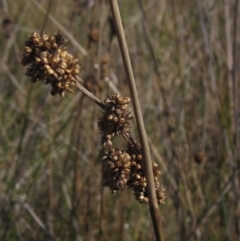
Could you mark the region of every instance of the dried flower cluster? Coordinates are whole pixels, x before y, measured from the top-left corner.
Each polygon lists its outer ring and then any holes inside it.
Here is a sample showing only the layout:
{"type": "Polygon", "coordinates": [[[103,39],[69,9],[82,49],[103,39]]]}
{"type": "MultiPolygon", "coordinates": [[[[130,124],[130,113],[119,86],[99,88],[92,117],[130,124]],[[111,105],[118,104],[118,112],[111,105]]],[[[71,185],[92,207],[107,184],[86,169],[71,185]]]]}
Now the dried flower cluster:
{"type": "MultiPolygon", "coordinates": [[[[141,147],[140,143],[133,143],[136,145],[132,145],[128,144],[128,149],[127,151],[131,157],[131,171],[130,176],[128,182],[128,187],[133,190],[135,196],[138,201],[142,203],[148,203],[147,185],[146,177],[144,175],[143,166],[142,168],[143,162],[143,157],[141,153],[141,147]]],[[[156,163],[152,163],[155,186],[155,189],[158,203],[164,203],[165,195],[164,191],[165,191],[164,187],[158,182],[158,177],[159,177],[161,173],[156,163]]]]}
{"type": "MultiPolygon", "coordinates": [[[[103,185],[109,187],[113,193],[118,193],[118,191],[123,190],[126,186],[132,190],[137,200],[141,203],[148,203],[147,184],[142,165],[143,165],[143,157],[141,153],[141,147],[140,143],[136,142],[130,144],[130,122],[133,118],[130,113],[129,108],[130,98],[119,95],[111,95],[105,101],[105,110],[98,123],[102,134],[102,143],[105,147],[109,147],[109,150],[107,151],[102,159],[103,169],[103,185]],[[112,139],[117,135],[121,135],[128,139],[127,150],[121,150],[118,148],[112,148],[112,139]]],[[[158,182],[158,178],[161,174],[156,163],[153,163],[153,170],[155,185],[155,189],[158,203],[164,203],[164,198],[165,198],[163,186],[158,182]]]]}
{"type": "Polygon", "coordinates": [[[89,36],[89,41],[92,42],[98,42],[99,40],[100,34],[99,29],[95,28],[92,28],[89,33],[88,38],[89,36]]]}
{"type": "MultiPolygon", "coordinates": [[[[148,203],[147,183],[142,166],[142,154],[131,154],[128,150],[124,151],[119,149],[111,149],[107,152],[106,152],[102,160],[103,164],[103,185],[107,186],[111,189],[113,193],[118,193],[119,190],[123,190],[126,186],[131,189],[132,189],[137,200],[141,203],[148,203]]],[[[153,169],[155,185],[155,189],[158,203],[164,203],[165,196],[164,191],[165,190],[162,185],[158,182],[158,178],[161,174],[156,163],[153,163],[153,169]]]]}
{"type": "MultiPolygon", "coordinates": [[[[130,98],[116,94],[107,96],[104,102],[104,111],[98,122],[102,137],[102,145],[109,149],[102,158],[103,172],[103,185],[109,187],[113,193],[117,193],[127,187],[132,190],[137,200],[141,203],[149,203],[146,178],[144,174],[143,164],[144,162],[140,143],[133,141],[130,132],[130,122],[133,118],[129,109],[130,98]],[[112,140],[119,135],[123,137],[128,142],[126,150],[121,150],[118,148],[113,148],[112,140]]],[[[80,68],[77,60],[62,47],[66,40],[63,36],[62,31],[59,31],[54,37],[50,37],[46,34],[41,34],[33,33],[26,42],[21,65],[28,66],[26,75],[30,77],[33,83],[40,81],[52,86],[51,95],[57,94],[64,95],[64,91],[72,92],[70,87],[76,85],[77,80],[77,76],[80,72],[80,68]]],[[[158,178],[161,173],[158,168],[157,164],[153,162],[153,170],[155,185],[155,189],[158,203],[164,203],[164,187],[158,182],[158,178]]],[[[96,79],[90,75],[85,83],[85,87],[94,93],[100,90],[101,86],[96,87],[96,79]]],[[[109,58],[107,57],[102,59],[102,67],[105,78],[108,73],[108,68],[109,58]]]]}
{"type": "Polygon", "coordinates": [[[63,48],[62,46],[66,41],[61,30],[53,37],[51,37],[46,34],[39,34],[34,32],[25,43],[25,46],[22,61],[22,65],[26,66],[27,64],[28,68],[26,74],[27,76],[31,77],[31,80],[34,84],[38,81],[45,81],[46,84],[51,84],[52,88],[51,93],[52,95],[59,94],[62,96],[64,95],[64,91],[72,92],[70,87],[76,85],[76,78],[80,71],[80,67],[78,63],[78,59],[76,59],[63,48]]]}
{"type": "Polygon", "coordinates": [[[102,137],[102,144],[105,146],[111,146],[112,144],[112,138],[117,135],[123,135],[128,136],[129,134],[130,129],[130,125],[129,121],[133,119],[131,115],[131,113],[128,108],[128,104],[130,103],[130,98],[128,97],[124,97],[120,95],[117,94],[115,95],[110,96],[104,101],[105,105],[105,110],[103,114],[100,118],[98,124],[99,127],[101,131],[102,137]]]}
{"type": "Polygon", "coordinates": [[[102,160],[103,162],[103,184],[104,186],[108,186],[113,192],[113,193],[117,193],[119,190],[123,190],[125,187],[129,179],[130,175],[131,162],[131,158],[129,154],[127,152],[119,150],[120,149],[110,149],[105,155],[102,160]]]}

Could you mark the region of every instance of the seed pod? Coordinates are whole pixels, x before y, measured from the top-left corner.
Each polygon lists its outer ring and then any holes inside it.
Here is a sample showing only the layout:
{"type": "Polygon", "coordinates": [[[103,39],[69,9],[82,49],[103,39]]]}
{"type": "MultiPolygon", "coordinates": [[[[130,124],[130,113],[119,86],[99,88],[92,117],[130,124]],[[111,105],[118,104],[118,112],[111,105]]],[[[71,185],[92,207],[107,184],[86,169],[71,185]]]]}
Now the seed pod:
{"type": "Polygon", "coordinates": [[[130,170],[130,166],[129,164],[131,159],[128,153],[119,149],[114,149],[112,148],[106,153],[102,159],[103,167],[103,184],[104,186],[108,186],[113,192],[113,193],[117,193],[118,191],[123,189],[126,185],[129,178],[130,170]]]}
{"type": "Polygon", "coordinates": [[[61,30],[54,36],[49,36],[45,33],[41,34],[34,32],[25,43],[24,51],[21,63],[25,66],[25,65],[29,65],[26,75],[30,77],[32,82],[43,81],[47,84],[51,84],[53,89],[52,88],[51,94],[54,95],[58,93],[62,96],[64,96],[64,91],[73,92],[69,87],[76,84],[76,77],[80,72],[80,68],[78,64],[78,60],[73,58],[74,57],[65,50],[61,45],[65,43],[66,41],[61,30]]]}

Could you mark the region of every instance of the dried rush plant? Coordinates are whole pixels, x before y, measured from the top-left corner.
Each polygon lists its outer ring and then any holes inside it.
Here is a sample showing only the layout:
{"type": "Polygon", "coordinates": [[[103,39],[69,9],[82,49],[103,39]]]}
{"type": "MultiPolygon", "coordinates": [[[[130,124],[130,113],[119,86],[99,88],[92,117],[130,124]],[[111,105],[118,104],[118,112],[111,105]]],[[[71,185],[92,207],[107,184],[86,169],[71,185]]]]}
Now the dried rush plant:
{"type": "MultiPolygon", "coordinates": [[[[109,95],[103,102],[99,100],[82,85],[83,81],[78,77],[80,70],[79,61],[75,58],[63,47],[66,41],[61,30],[54,36],[49,36],[45,33],[39,34],[35,32],[26,40],[22,61],[22,65],[27,66],[26,75],[30,77],[33,83],[41,82],[52,85],[51,95],[58,94],[63,97],[66,92],[73,92],[72,88],[76,87],[92,100],[96,104],[103,109],[102,115],[99,119],[98,123],[101,133],[101,142],[106,151],[102,158],[103,172],[103,185],[109,187],[113,193],[117,193],[127,187],[132,190],[137,200],[141,203],[149,204],[149,197],[146,178],[144,168],[144,163],[141,145],[138,141],[134,140],[131,135],[131,122],[133,118],[129,109],[130,98],[122,96],[118,94],[109,95]],[[117,136],[122,136],[126,142],[126,150],[121,150],[113,145],[112,140],[117,136]]],[[[163,186],[159,183],[158,178],[161,173],[156,163],[152,163],[152,168],[154,177],[155,189],[158,204],[163,203],[165,198],[163,186]]]]}

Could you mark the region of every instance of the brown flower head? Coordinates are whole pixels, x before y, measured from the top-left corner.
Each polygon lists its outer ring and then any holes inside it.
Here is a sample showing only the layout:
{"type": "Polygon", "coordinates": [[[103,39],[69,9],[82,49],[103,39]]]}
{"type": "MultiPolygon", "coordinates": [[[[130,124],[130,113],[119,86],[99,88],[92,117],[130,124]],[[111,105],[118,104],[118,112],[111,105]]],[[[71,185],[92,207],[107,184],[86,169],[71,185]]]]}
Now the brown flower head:
{"type": "Polygon", "coordinates": [[[112,144],[112,138],[117,135],[129,135],[130,129],[130,125],[129,121],[133,119],[132,115],[131,117],[131,111],[130,113],[128,109],[128,105],[130,102],[130,98],[121,96],[121,95],[116,94],[110,96],[104,101],[105,105],[105,110],[101,117],[99,118],[98,125],[101,131],[102,135],[102,143],[105,147],[105,145],[111,146],[112,144]]]}
{"type": "MultiPolygon", "coordinates": [[[[149,201],[147,189],[147,183],[142,166],[143,158],[142,154],[138,152],[141,152],[141,147],[140,143],[136,142],[135,145],[128,145],[128,149],[127,151],[131,157],[131,170],[129,179],[127,183],[127,186],[131,189],[132,189],[137,200],[141,203],[146,203],[146,205],[149,201]]],[[[159,177],[161,173],[156,163],[152,163],[154,178],[156,194],[158,203],[164,203],[165,193],[164,195],[164,190],[165,190],[162,185],[158,182],[158,177],[159,177]]]]}
{"type": "Polygon", "coordinates": [[[22,61],[22,65],[26,66],[27,64],[28,68],[26,74],[27,76],[31,77],[31,80],[34,84],[38,81],[45,81],[46,84],[51,84],[52,88],[51,93],[52,95],[59,94],[62,96],[64,95],[64,91],[72,92],[70,87],[76,85],[76,78],[80,71],[80,67],[78,63],[78,59],[76,59],[63,48],[62,46],[66,41],[61,30],[53,38],[44,33],[40,34],[34,32],[25,43],[25,46],[22,61]]]}
{"type": "Polygon", "coordinates": [[[98,42],[99,40],[100,34],[99,29],[95,28],[92,28],[89,33],[88,38],[89,36],[89,41],[92,42],[98,42]]]}
{"type": "Polygon", "coordinates": [[[103,164],[103,186],[107,186],[111,189],[113,193],[117,193],[120,190],[124,189],[129,178],[130,173],[131,159],[130,155],[125,151],[122,151],[118,149],[110,149],[105,155],[102,160],[103,164]]]}

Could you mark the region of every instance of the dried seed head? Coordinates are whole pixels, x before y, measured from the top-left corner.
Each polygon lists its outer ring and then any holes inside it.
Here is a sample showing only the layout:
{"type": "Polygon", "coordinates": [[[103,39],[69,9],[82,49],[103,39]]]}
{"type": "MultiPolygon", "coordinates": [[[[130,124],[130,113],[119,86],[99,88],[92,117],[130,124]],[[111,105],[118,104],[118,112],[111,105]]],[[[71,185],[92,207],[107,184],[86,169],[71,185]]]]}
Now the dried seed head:
{"type": "Polygon", "coordinates": [[[155,182],[155,186],[156,192],[157,200],[159,204],[164,204],[165,198],[165,187],[164,189],[163,185],[159,184],[159,182],[155,182]]]}
{"type": "Polygon", "coordinates": [[[123,151],[119,149],[111,149],[106,153],[102,159],[103,167],[103,184],[104,186],[108,186],[114,193],[116,193],[120,190],[124,189],[129,178],[130,172],[130,164],[131,158],[129,154],[125,151],[123,151]]]}
{"type": "Polygon", "coordinates": [[[130,98],[126,97],[122,97],[121,95],[111,95],[113,96],[108,96],[108,98],[104,100],[105,106],[105,110],[101,117],[99,118],[98,125],[101,131],[102,137],[102,144],[105,146],[109,144],[109,140],[111,140],[114,136],[119,135],[129,135],[130,127],[130,123],[129,121],[133,119],[130,112],[128,110],[128,103],[130,102],[130,98]]]}
{"type": "Polygon", "coordinates": [[[99,29],[95,28],[94,28],[90,30],[88,37],[89,37],[89,41],[92,42],[98,42],[99,40],[100,34],[99,29]]]}
{"type": "Polygon", "coordinates": [[[80,71],[80,67],[77,60],[61,46],[67,41],[63,36],[63,31],[59,31],[54,37],[49,37],[46,33],[40,34],[34,32],[25,43],[24,53],[22,59],[22,65],[26,66],[27,64],[28,68],[26,74],[27,76],[31,77],[32,82],[35,83],[38,81],[44,82],[44,80],[46,84],[51,84],[52,88],[51,93],[52,95],[59,94],[62,96],[64,95],[64,91],[73,92],[70,87],[76,85],[76,78],[80,71]]]}
{"type": "MultiPolygon", "coordinates": [[[[127,181],[127,186],[131,189],[132,189],[137,200],[141,203],[145,203],[147,204],[149,200],[148,201],[147,184],[146,179],[143,168],[142,167],[143,157],[141,153],[141,146],[139,142],[136,142],[132,145],[128,144],[128,148],[127,151],[131,157],[131,170],[128,182],[127,181]]],[[[161,173],[156,163],[152,163],[153,173],[154,175],[155,189],[158,203],[164,203],[165,196],[164,192],[165,190],[162,185],[158,183],[158,178],[161,173]]]]}

